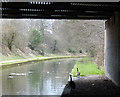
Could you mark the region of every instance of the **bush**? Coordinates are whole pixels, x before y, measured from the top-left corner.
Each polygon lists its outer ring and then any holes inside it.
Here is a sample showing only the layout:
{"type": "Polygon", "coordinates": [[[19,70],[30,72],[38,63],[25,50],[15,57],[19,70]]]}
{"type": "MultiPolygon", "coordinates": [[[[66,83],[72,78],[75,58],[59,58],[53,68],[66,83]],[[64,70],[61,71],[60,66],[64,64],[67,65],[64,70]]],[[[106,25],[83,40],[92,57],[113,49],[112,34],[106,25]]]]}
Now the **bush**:
{"type": "Polygon", "coordinates": [[[79,53],[83,53],[82,50],[79,50],[79,53]]]}
{"type": "Polygon", "coordinates": [[[42,48],[39,52],[39,54],[43,55],[44,57],[44,50],[42,48]]]}
{"type": "Polygon", "coordinates": [[[76,51],[72,49],[69,48],[68,51],[70,53],[76,53],[76,51]]]}

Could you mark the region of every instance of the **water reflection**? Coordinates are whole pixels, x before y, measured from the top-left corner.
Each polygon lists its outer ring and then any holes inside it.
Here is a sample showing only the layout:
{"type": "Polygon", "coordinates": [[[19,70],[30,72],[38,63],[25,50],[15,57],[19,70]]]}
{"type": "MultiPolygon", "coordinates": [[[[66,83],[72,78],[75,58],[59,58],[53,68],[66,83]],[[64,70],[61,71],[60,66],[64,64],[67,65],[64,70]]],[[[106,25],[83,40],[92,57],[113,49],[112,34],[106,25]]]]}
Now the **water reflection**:
{"type": "Polygon", "coordinates": [[[9,68],[2,70],[2,94],[5,95],[61,95],[65,85],[66,84],[68,79],[68,75],[73,67],[77,59],[69,59],[65,60],[61,59],[62,60],[56,60],[41,62],[34,63],[23,65],[21,67],[20,63],[19,65],[15,67],[9,68]]]}

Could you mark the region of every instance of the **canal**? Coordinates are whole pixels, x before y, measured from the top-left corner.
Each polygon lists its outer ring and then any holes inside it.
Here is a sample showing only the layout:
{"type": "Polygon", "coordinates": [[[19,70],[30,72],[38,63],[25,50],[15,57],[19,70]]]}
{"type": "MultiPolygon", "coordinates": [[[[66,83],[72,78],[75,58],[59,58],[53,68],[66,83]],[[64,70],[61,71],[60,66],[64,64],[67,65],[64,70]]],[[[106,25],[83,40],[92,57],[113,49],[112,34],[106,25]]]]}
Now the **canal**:
{"type": "Polygon", "coordinates": [[[18,64],[15,66],[7,68],[4,68],[2,71],[2,95],[61,95],[65,86],[67,82],[69,77],[69,73],[70,73],[74,65],[79,58],[73,59],[65,59],[53,60],[37,62],[33,62],[24,64],[25,65],[18,64]]]}

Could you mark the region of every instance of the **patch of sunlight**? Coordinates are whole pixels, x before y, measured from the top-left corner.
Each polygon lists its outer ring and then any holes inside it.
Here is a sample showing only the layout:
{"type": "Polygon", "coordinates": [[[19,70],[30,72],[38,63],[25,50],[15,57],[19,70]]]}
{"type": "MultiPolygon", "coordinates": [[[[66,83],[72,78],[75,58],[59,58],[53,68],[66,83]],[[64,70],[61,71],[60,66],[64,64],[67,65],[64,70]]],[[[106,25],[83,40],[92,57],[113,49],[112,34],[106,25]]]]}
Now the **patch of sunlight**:
{"type": "Polygon", "coordinates": [[[80,73],[80,76],[95,75],[104,75],[104,71],[103,67],[100,67],[99,69],[98,65],[93,62],[92,61],[90,58],[83,58],[78,61],[76,63],[73,69],[72,68],[72,72],[71,72],[75,78],[77,75],[76,76],[77,71],[77,67],[80,73]]]}

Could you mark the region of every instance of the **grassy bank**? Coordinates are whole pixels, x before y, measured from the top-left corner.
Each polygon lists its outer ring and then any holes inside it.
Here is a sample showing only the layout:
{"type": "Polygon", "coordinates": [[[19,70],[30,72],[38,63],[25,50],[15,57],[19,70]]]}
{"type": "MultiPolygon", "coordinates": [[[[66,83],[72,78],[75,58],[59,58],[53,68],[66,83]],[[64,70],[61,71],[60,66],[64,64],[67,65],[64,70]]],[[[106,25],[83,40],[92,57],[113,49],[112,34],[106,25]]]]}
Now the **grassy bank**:
{"type": "Polygon", "coordinates": [[[89,58],[83,58],[78,61],[76,63],[74,67],[75,68],[73,68],[71,73],[72,73],[75,78],[76,76],[77,69],[78,67],[80,74],[81,72],[81,76],[94,75],[104,75],[104,71],[103,67],[98,67],[98,65],[92,62],[93,61],[89,58]]]}
{"type": "Polygon", "coordinates": [[[43,57],[39,56],[41,57],[36,57],[24,59],[20,59],[12,60],[2,61],[0,62],[1,66],[5,66],[15,64],[19,64],[17,63],[21,64],[19,63],[25,63],[35,61],[43,61],[48,60],[57,59],[70,58],[81,58],[86,56],[82,55],[84,56],[80,55],[82,56],[59,56],[47,57],[43,57]]]}

